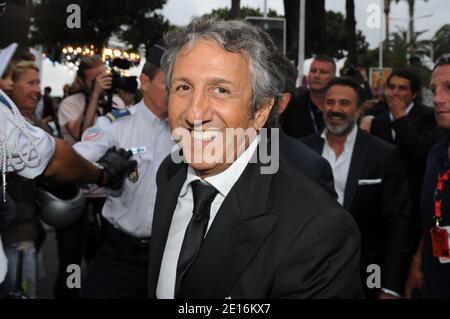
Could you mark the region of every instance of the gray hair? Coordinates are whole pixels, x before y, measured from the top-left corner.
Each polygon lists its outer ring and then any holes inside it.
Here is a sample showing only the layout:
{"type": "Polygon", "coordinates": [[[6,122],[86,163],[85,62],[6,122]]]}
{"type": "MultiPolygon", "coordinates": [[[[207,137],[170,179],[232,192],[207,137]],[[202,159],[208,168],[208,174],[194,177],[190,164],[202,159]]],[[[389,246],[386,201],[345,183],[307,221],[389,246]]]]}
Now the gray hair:
{"type": "MultiPolygon", "coordinates": [[[[250,115],[252,118],[260,106],[269,99],[275,98],[275,106],[284,89],[284,77],[280,72],[276,65],[276,47],[268,34],[260,29],[245,22],[235,20],[231,21],[215,20],[217,19],[194,18],[189,25],[166,34],[165,39],[167,50],[162,58],[161,67],[165,75],[166,89],[169,90],[171,86],[172,76],[172,69],[176,58],[180,51],[187,45],[187,49],[192,49],[197,41],[201,39],[212,40],[228,51],[241,53],[248,62],[251,80],[252,90],[252,105],[250,111],[250,115]]],[[[271,116],[275,116],[278,112],[271,112],[271,116]]]]}

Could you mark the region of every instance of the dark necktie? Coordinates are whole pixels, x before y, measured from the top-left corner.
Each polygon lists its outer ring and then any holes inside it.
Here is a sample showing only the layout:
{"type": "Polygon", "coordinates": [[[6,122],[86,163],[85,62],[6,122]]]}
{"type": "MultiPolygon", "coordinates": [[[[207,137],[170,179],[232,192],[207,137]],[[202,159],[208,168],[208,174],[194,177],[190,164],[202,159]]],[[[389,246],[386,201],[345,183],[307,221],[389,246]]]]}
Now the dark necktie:
{"type": "Polygon", "coordinates": [[[203,239],[206,232],[210,214],[210,210],[211,204],[215,197],[218,191],[212,186],[208,184],[203,184],[201,181],[197,180],[191,183],[193,194],[194,203],[193,214],[186,229],[184,238],[178,261],[175,288],[175,297],[185,276],[194,260],[200,248],[203,239]]]}

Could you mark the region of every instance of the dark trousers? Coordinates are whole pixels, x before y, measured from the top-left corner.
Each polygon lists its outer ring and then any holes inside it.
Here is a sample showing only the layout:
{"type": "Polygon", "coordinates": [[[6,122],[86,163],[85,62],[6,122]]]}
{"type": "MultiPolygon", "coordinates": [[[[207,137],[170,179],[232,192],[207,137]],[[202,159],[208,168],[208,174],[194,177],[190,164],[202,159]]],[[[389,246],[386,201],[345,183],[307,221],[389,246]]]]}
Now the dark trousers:
{"type": "Polygon", "coordinates": [[[91,261],[88,266],[87,272],[82,280],[80,298],[91,299],[116,299],[147,298],[148,254],[149,248],[139,250],[125,249],[114,244],[108,240],[105,240],[95,256],[91,261]]]}

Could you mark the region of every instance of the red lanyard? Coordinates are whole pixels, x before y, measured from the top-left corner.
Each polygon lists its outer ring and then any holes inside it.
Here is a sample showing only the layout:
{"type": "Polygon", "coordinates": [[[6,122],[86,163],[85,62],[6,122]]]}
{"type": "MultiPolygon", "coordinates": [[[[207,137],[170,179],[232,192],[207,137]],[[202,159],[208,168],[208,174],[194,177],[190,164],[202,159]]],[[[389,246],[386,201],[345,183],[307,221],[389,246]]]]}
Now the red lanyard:
{"type": "Polygon", "coordinates": [[[445,173],[441,174],[439,174],[438,179],[438,181],[435,189],[434,198],[434,217],[436,221],[436,227],[439,227],[439,224],[442,218],[442,199],[443,195],[444,185],[450,178],[450,169],[448,169],[445,173]]]}

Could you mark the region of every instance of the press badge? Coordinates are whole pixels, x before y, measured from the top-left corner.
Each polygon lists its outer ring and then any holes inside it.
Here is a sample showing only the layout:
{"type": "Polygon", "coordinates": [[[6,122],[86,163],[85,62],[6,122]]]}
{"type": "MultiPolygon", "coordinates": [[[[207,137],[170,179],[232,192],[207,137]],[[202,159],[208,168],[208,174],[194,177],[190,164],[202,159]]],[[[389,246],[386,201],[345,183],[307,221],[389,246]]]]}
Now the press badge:
{"type": "Polygon", "coordinates": [[[450,231],[450,226],[446,226],[444,227],[434,227],[429,231],[431,232],[432,250],[433,256],[439,258],[440,263],[450,263],[450,239],[449,235],[450,231]]]}

